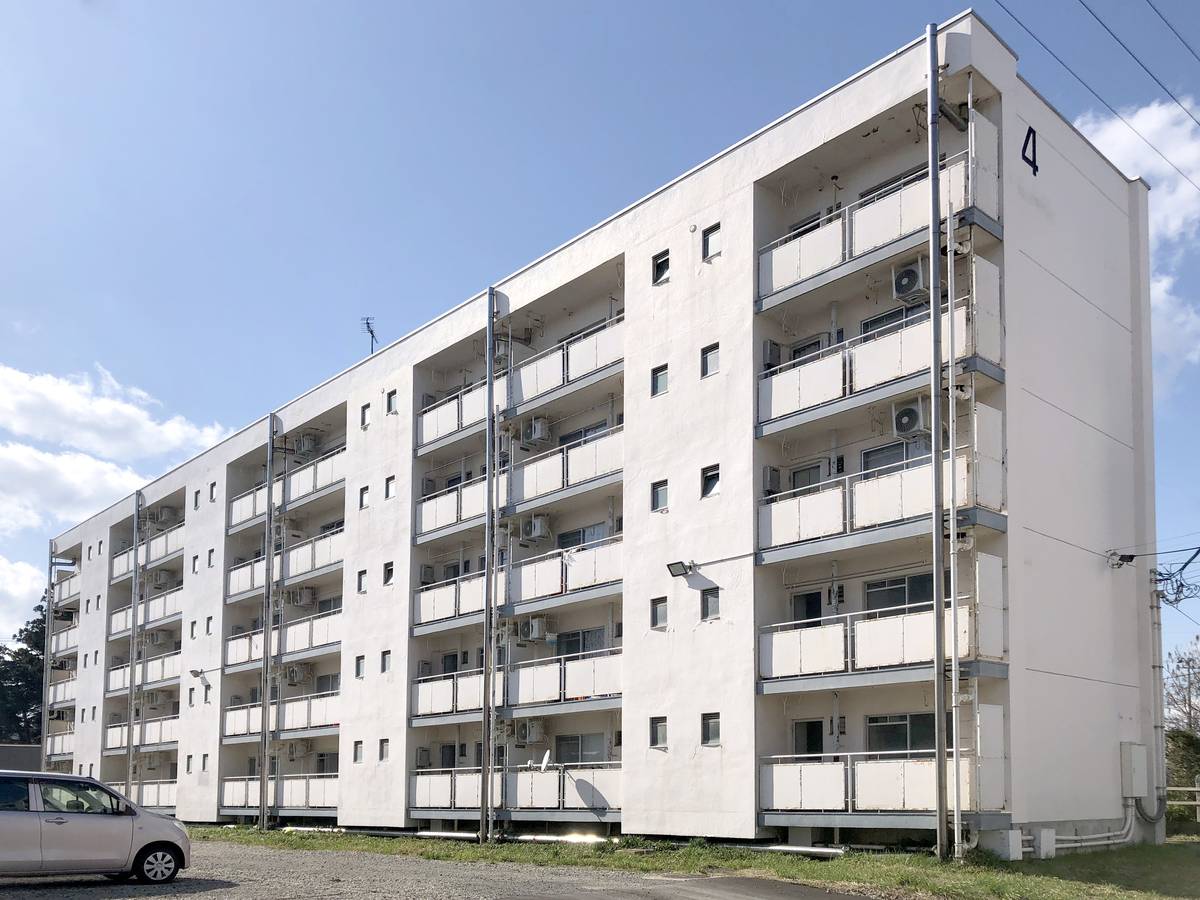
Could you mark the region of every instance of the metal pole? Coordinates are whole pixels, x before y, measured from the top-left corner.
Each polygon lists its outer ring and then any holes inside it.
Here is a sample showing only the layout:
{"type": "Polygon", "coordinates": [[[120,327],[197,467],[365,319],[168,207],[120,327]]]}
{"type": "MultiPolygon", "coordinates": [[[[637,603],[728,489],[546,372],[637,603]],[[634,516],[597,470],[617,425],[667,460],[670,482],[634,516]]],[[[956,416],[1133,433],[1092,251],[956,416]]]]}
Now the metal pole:
{"type": "Polygon", "coordinates": [[[960,702],[960,663],[958,643],[959,612],[958,601],[958,576],[957,481],[955,475],[957,440],[957,423],[955,391],[956,340],[955,325],[955,268],[956,246],[953,225],[955,211],[952,198],[947,204],[947,296],[948,300],[947,337],[950,360],[948,368],[948,439],[951,471],[948,490],[952,525],[949,537],[948,561],[949,569],[951,656],[951,740],[953,783],[952,788],[953,822],[953,846],[955,859],[962,859],[965,850],[962,838],[962,806],[960,792],[961,777],[960,730],[961,709],[960,702]]]}
{"type": "Polygon", "coordinates": [[[258,829],[265,831],[268,826],[268,802],[270,735],[270,698],[272,657],[270,651],[270,643],[273,613],[272,599],[274,582],[273,562],[274,490],[274,449],[276,430],[276,415],[271,411],[267,420],[266,467],[266,497],[264,551],[264,580],[261,617],[262,621],[263,647],[260,674],[259,804],[258,829]]]}
{"type": "Polygon", "coordinates": [[[494,327],[495,321],[495,288],[489,287],[487,291],[486,332],[486,398],[487,410],[485,460],[486,472],[485,573],[484,594],[482,698],[482,743],[479,838],[481,844],[491,839],[491,782],[493,727],[493,697],[492,693],[494,592],[495,572],[494,545],[496,466],[495,440],[496,436],[495,383],[494,371],[495,355],[494,327]]]}
{"type": "Polygon", "coordinates": [[[51,644],[54,606],[56,598],[55,593],[55,582],[56,560],[54,543],[52,539],[48,544],[48,585],[45,597],[46,608],[44,612],[45,626],[41,721],[42,771],[48,771],[49,767],[48,755],[49,725],[49,699],[52,655],[51,644]]]}
{"type": "Polygon", "coordinates": [[[930,397],[931,417],[931,459],[932,502],[931,529],[933,581],[934,671],[933,695],[934,717],[937,855],[940,860],[947,857],[947,796],[944,616],[944,549],[945,535],[943,493],[943,451],[942,428],[943,410],[940,259],[941,251],[941,221],[938,122],[939,112],[937,26],[929,23],[926,30],[928,58],[927,109],[928,131],[928,176],[930,195],[929,255],[930,265],[931,351],[930,397]]]}
{"type": "Polygon", "coordinates": [[[126,777],[125,782],[126,793],[132,797],[135,744],[134,738],[138,652],[140,641],[138,610],[140,603],[140,581],[141,555],[140,551],[141,529],[142,492],[138,489],[134,494],[132,574],[131,591],[132,596],[129,647],[129,666],[127,677],[126,777]]]}

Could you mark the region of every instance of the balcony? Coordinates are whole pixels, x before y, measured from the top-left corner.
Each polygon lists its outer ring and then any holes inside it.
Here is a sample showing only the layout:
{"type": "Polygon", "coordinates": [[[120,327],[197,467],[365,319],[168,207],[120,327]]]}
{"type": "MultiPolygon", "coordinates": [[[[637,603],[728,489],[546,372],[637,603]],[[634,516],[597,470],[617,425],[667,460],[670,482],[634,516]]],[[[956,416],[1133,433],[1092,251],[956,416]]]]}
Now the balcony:
{"type": "MultiPolygon", "coordinates": [[[[549,398],[558,389],[576,385],[623,359],[623,316],[616,316],[514,365],[510,374],[497,375],[494,385],[495,402],[500,409],[522,406],[549,398]]],[[[417,447],[422,450],[485,421],[487,414],[485,381],[478,381],[423,409],[418,416],[417,447]]]]}
{"type": "MultiPolygon", "coordinates": [[[[340,609],[285,623],[272,629],[271,655],[287,655],[336,644],[342,640],[342,619],[340,609]]],[[[225,643],[224,665],[230,667],[261,660],[263,651],[263,630],[261,629],[228,638],[225,643]]]]}
{"type": "MultiPolygon", "coordinates": [[[[269,725],[270,730],[282,732],[334,727],[340,723],[340,692],[329,692],[289,698],[271,703],[269,725]]],[[[223,721],[225,738],[261,734],[261,703],[252,703],[224,709],[223,721]]]]}
{"type": "MultiPolygon", "coordinates": [[[[312,538],[286,548],[287,561],[285,581],[343,562],[344,552],[344,529],[340,529],[312,538]]],[[[263,587],[266,568],[265,559],[261,558],[229,568],[227,575],[227,597],[232,597],[263,587]]],[[[282,554],[276,552],[273,557],[273,578],[277,580],[281,577],[280,567],[282,554]]]]}
{"type": "Polygon", "coordinates": [[[61,580],[56,583],[54,589],[54,601],[56,605],[63,603],[79,595],[81,587],[81,574],[77,572],[61,580]]]}
{"type": "MultiPolygon", "coordinates": [[[[138,546],[138,560],[144,565],[150,565],[183,550],[186,523],[182,522],[158,534],[138,546]]],[[[112,562],[111,576],[113,580],[126,576],[133,570],[135,552],[134,547],[114,556],[112,562]]]]}
{"type": "MultiPolygon", "coordinates": [[[[536,767],[507,769],[493,774],[492,793],[495,808],[517,813],[510,817],[533,819],[552,811],[559,811],[557,818],[570,819],[577,814],[583,820],[608,817],[602,814],[621,810],[621,762],[551,765],[544,771],[536,767]]],[[[419,770],[410,776],[410,814],[421,819],[420,810],[444,811],[461,810],[468,815],[479,810],[482,775],[479,768],[419,770]]]]}
{"type": "MultiPolygon", "coordinates": [[[[140,625],[147,626],[176,615],[180,614],[183,588],[179,587],[154,596],[142,602],[140,609],[140,625]]],[[[132,627],[132,606],[111,613],[109,620],[109,636],[115,635],[128,630],[132,627]]]]}
{"type": "Polygon", "coordinates": [[[72,625],[66,628],[52,634],[51,641],[51,649],[53,654],[65,653],[77,649],[79,644],[79,627],[76,625],[72,625]]]}
{"type": "MultiPolygon", "coordinates": [[[[181,653],[178,651],[143,660],[137,663],[140,669],[136,684],[151,684],[179,677],[181,653]]],[[[126,689],[129,684],[129,664],[123,664],[109,669],[107,677],[107,691],[111,692],[126,689]]]]}
{"type": "Polygon", "coordinates": [[[74,750],[75,736],[74,730],[51,733],[47,738],[47,754],[51,756],[73,754],[74,750]]]}
{"type": "MultiPolygon", "coordinates": [[[[336,810],[338,803],[338,775],[334,773],[271,777],[268,781],[268,793],[271,805],[279,809],[300,810],[336,810]]],[[[261,781],[258,776],[245,777],[225,778],[221,779],[221,809],[259,809],[261,781]]]]}
{"type": "MultiPolygon", "coordinates": [[[[585,653],[524,661],[501,667],[493,686],[494,704],[513,707],[536,705],[540,707],[598,700],[620,696],[622,689],[621,651],[619,647],[585,653]]],[[[416,679],[412,689],[413,716],[444,715],[481,710],[483,690],[482,669],[416,679]]],[[[539,708],[539,712],[551,712],[555,710],[539,708]]]]}
{"type": "Polygon", "coordinates": [[[108,786],[116,790],[140,806],[152,809],[174,809],[176,805],[177,782],[173,780],[156,780],[135,782],[135,791],[131,793],[127,790],[125,782],[105,782],[108,786]]]}
{"type": "MultiPolygon", "coordinates": [[[[509,570],[497,573],[496,598],[499,603],[516,604],[547,601],[546,605],[560,605],[551,601],[559,598],[564,603],[578,598],[582,593],[614,586],[620,583],[623,570],[623,544],[619,536],[564,550],[557,550],[512,564],[509,570]]],[[[413,593],[414,626],[425,625],[483,612],[483,573],[477,573],[423,587],[413,593]]]]}
{"type": "MultiPolygon", "coordinates": [[[[134,734],[137,746],[141,747],[174,742],[178,740],[177,732],[179,719],[178,714],[156,718],[134,723],[134,734]]],[[[128,746],[129,734],[128,722],[106,726],[104,745],[106,749],[118,749],[128,746]]]]}
{"type": "Polygon", "coordinates": [[[51,683],[49,691],[49,702],[52,704],[62,703],[74,701],[77,695],[77,689],[78,681],[77,677],[71,677],[63,680],[51,683]]]}
{"type": "MultiPolygon", "coordinates": [[[[286,499],[289,504],[295,503],[344,479],[345,451],[344,445],[293,471],[287,476],[286,499]]],[[[230,529],[265,514],[267,507],[267,486],[263,484],[241,494],[229,501],[229,524],[230,529]]],[[[284,479],[280,477],[274,480],[272,492],[278,507],[282,496],[284,479]]]]}

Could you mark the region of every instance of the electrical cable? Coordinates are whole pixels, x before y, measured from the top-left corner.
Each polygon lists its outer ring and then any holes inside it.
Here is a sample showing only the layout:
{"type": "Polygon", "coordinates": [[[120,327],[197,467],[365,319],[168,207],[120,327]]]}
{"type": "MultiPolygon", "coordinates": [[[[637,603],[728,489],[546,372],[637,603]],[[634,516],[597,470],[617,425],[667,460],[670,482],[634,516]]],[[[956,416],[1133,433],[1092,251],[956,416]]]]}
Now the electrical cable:
{"type": "Polygon", "coordinates": [[[1145,0],[1151,8],[1191,54],[1200,63],[1200,55],[1165,16],[1151,0],[1145,0]]]}
{"type": "Polygon", "coordinates": [[[993,1],[1011,18],[1090,93],[1116,117],[1120,120],[1164,161],[1200,193],[1200,185],[1174,163],[1121,113],[1109,103],[1077,73],[1000,0],[993,1]]]}

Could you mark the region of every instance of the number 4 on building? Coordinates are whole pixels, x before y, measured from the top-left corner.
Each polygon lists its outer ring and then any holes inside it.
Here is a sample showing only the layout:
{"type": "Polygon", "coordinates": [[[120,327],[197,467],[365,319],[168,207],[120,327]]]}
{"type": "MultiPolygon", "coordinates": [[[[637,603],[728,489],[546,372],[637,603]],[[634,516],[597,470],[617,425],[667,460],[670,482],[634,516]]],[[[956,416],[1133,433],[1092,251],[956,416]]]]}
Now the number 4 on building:
{"type": "Polygon", "coordinates": [[[1035,130],[1031,127],[1029,127],[1025,136],[1021,152],[1022,160],[1029,165],[1035,178],[1038,173],[1037,154],[1037,138],[1035,130]]]}

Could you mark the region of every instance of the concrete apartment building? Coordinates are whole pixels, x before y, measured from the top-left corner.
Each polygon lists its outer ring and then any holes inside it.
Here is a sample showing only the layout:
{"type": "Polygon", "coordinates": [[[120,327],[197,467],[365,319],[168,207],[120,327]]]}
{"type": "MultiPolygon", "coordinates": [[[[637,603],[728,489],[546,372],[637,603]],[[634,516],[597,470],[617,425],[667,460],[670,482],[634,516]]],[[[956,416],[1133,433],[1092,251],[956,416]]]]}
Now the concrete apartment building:
{"type": "MultiPolygon", "coordinates": [[[[924,115],[927,51],[919,38],[496,284],[497,606],[495,819],[512,828],[849,843],[929,840],[934,824],[928,193],[924,115]]],[[[487,293],[466,302],[276,410],[278,435],[269,476],[267,415],[143,488],[139,516],[145,538],[134,562],[132,496],[54,538],[55,569],[48,764],[123,785],[131,738],[140,800],[190,821],[227,821],[259,812],[266,559],[270,552],[277,612],[270,626],[270,813],[353,826],[474,830],[481,804],[487,293]],[[129,727],[134,565],[139,566],[133,730],[129,727]],[[271,550],[266,543],[267,482],[275,485],[271,550]]],[[[1018,76],[1016,55],[977,16],[966,12],[940,27],[942,208],[953,206],[953,290],[938,299],[955,328],[953,407],[957,439],[943,466],[956,480],[957,629],[961,682],[961,803],[968,837],[1009,856],[1103,841],[1162,839],[1135,807],[1162,784],[1155,599],[1142,569],[1111,565],[1105,550],[1154,541],[1147,185],[1126,178],[1018,76]]]]}

